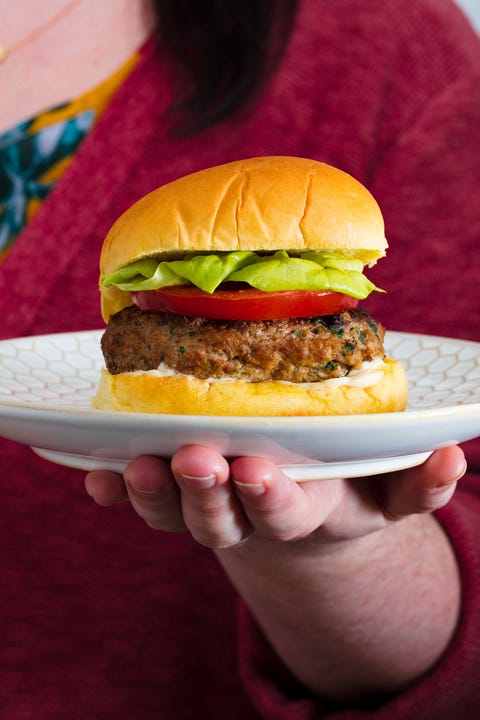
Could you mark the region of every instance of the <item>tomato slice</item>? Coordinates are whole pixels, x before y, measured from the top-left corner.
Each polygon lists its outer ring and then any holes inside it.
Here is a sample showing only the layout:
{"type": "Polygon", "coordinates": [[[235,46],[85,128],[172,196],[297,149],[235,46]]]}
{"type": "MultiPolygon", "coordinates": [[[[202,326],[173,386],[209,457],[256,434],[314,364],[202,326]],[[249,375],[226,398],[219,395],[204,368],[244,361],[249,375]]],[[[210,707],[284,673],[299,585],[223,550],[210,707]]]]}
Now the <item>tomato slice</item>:
{"type": "Polygon", "coordinates": [[[136,291],[131,293],[133,301],[143,311],[164,312],[191,317],[203,317],[213,319],[238,320],[265,320],[285,318],[296,318],[335,314],[341,311],[355,308],[358,304],[358,299],[341,293],[330,291],[308,291],[302,290],[265,292],[249,287],[242,287],[238,289],[218,289],[212,294],[207,293],[194,286],[175,286],[148,291],[136,291]]]}

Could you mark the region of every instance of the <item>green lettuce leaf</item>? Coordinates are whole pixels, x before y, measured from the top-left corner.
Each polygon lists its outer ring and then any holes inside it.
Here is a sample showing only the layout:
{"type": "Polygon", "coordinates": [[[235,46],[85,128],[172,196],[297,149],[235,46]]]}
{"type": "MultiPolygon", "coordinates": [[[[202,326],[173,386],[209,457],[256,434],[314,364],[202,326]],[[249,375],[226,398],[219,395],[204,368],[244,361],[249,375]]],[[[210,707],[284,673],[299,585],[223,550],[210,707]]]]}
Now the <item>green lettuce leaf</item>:
{"type": "Polygon", "coordinates": [[[223,282],[244,282],[262,291],[268,292],[286,290],[330,290],[344,293],[362,300],[374,290],[383,292],[363,275],[363,263],[357,259],[329,251],[311,251],[303,253],[300,257],[292,257],[285,251],[281,250],[271,255],[258,255],[251,251],[239,251],[191,255],[181,260],[159,262],[153,259],[140,260],[122,268],[103,278],[102,282],[105,287],[113,285],[125,291],[152,290],[167,286],[192,284],[211,294],[223,282]]]}
{"type": "Polygon", "coordinates": [[[208,293],[212,293],[217,287],[234,273],[255,260],[257,256],[253,251],[234,251],[229,253],[221,254],[196,255],[187,259],[162,263],[166,265],[181,277],[208,293]]]}
{"type": "Polygon", "coordinates": [[[113,285],[124,291],[143,290],[155,290],[161,287],[191,284],[188,280],[182,277],[169,268],[167,262],[160,263],[152,259],[144,259],[123,267],[102,278],[101,282],[105,287],[109,287],[113,285]]]}
{"type": "Polygon", "coordinates": [[[363,266],[361,262],[352,258],[344,258],[324,253],[305,253],[299,258],[292,258],[284,251],[278,251],[272,256],[259,257],[256,263],[234,273],[229,277],[229,281],[240,281],[245,282],[258,289],[266,292],[278,290],[330,290],[347,294],[359,299],[365,299],[372,291],[378,289],[362,273],[363,266]]]}
{"type": "Polygon", "coordinates": [[[363,264],[361,260],[350,256],[338,254],[331,251],[309,251],[302,254],[302,259],[310,260],[319,264],[320,265],[343,271],[350,271],[363,272],[363,264]]]}

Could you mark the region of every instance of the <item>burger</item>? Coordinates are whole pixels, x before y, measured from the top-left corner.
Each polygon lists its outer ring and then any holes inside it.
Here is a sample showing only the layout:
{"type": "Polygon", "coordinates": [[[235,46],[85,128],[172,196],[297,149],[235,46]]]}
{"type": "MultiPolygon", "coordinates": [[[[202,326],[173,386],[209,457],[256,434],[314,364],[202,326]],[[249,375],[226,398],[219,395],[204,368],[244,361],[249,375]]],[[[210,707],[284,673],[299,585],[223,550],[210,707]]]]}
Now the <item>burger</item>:
{"type": "Polygon", "coordinates": [[[384,356],[384,328],[358,304],[378,288],[362,273],[386,253],[383,216],[375,200],[362,184],[340,169],[309,159],[279,156],[240,160],[187,175],[151,192],[133,205],[115,222],[104,241],[100,261],[100,286],[102,313],[107,326],[100,342],[105,362],[94,404],[98,408],[118,411],[230,416],[278,416],[343,415],[400,411],[407,405],[407,381],[402,365],[384,356]]]}

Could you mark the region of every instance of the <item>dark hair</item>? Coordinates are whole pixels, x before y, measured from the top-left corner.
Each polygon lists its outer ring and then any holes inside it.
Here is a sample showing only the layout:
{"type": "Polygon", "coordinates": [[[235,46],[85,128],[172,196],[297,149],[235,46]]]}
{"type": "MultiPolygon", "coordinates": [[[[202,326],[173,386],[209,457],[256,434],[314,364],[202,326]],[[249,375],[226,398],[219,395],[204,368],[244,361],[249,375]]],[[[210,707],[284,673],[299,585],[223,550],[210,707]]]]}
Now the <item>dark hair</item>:
{"type": "Polygon", "coordinates": [[[297,0],[155,0],[162,40],[177,60],[179,73],[175,99],[171,109],[172,123],[178,133],[191,133],[207,127],[224,118],[254,99],[269,77],[282,56],[289,38],[297,6],[297,0]]]}

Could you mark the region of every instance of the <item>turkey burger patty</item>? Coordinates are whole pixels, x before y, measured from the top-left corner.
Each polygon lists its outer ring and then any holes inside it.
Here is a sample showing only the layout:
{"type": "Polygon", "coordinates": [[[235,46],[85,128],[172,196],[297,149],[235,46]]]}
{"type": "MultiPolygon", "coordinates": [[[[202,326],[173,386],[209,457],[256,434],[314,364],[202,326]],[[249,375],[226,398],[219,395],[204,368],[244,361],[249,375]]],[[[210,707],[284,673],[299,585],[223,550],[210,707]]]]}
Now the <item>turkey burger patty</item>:
{"type": "Polygon", "coordinates": [[[366,311],[361,309],[321,317],[259,321],[228,321],[191,318],[164,313],[144,312],[133,305],[112,316],[102,339],[101,345],[108,371],[113,374],[137,371],[149,371],[165,366],[180,373],[203,379],[229,377],[255,382],[271,380],[301,383],[346,376],[351,370],[359,370],[362,364],[384,356],[383,344],[384,330],[380,324],[374,322],[366,311]]]}

